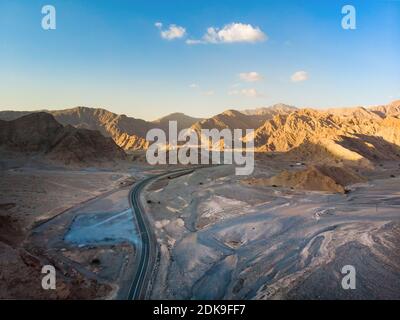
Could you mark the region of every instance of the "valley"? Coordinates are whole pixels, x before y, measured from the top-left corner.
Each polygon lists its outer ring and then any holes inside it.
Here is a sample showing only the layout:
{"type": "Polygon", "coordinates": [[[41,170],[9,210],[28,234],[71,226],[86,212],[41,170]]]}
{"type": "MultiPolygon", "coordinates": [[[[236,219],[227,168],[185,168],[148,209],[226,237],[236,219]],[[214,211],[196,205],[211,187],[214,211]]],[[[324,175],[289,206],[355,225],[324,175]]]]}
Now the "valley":
{"type": "Polygon", "coordinates": [[[399,195],[400,164],[399,101],[385,106],[317,111],[280,105],[258,110],[228,111],[209,119],[198,119],[178,114],[164,117],[169,120],[185,119],[179,128],[190,126],[196,131],[214,126],[221,130],[226,128],[255,129],[255,166],[251,176],[235,175],[235,165],[214,165],[200,166],[168,164],[153,166],[146,161],[148,140],[132,148],[118,142],[124,134],[144,139],[146,130],[157,125],[168,128],[162,120],[135,127],[123,127],[119,115],[106,125],[98,122],[98,114],[109,114],[101,110],[82,108],[53,112],[16,113],[0,111],[0,176],[1,279],[0,298],[67,299],[108,299],[147,298],[154,299],[399,299],[400,285],[397,275],[400,271],[399,241],[400,237],[399,195]],[[56,291],[41,289],[41,267],[46,264],[55,265],[58,274],[56,291]],[[341,268],[346,265],[353,265],[357,273],[357,290],[343,290],[341,268]]]}

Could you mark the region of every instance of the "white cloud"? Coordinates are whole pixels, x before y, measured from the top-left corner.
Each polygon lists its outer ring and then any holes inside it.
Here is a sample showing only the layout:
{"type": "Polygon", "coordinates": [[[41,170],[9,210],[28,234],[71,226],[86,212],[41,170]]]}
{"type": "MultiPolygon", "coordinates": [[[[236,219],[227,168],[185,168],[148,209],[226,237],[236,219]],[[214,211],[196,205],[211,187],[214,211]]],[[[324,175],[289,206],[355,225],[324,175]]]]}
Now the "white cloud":
{"type": "Polygon", "coordinates": [[[248,82],[254,82],[261,81],[263,77],[258,73],[253,71],[253,72],[240,73],[239,76],[241,80],[248,82]]]}
{"type": "Polygon", "coordinates": [[[213,43],[228,43],[247,42],[252,43],[264,41],[268,39],[267,35],[258,27],[254,27],[250,24],[236,23],[232,23],[225,25],[222,29],[211,27],[208,28],[206,34],[199,40],[190,39],[185,42],[188,44],[213,43]]]}
{"type": "Polygon", "coordinates": [[[159,30],[160,28],[160,33],[162,38],[168,40],[178,39],[184,37],[186,34],[186,30],[184,27],[178,26],[174,24],[169,25],[168,29],[162,30],[162,28],[163,24],[160,22],[156,22],[155,25],[159,30]]]}
{"type": "Polygon", "coordinates": [[[257,91],[257,90],[253,88],[249,88],[247,89],[237,90],[233,90],[228,93],[230,95],[240,95],[242,96],[254,98],[255,97],[260,97],[263,95],[257,91]]]}
{"type": "Polygon", "coordinates": [[[195,83],[193,83],[189,85],[189,87],[195,89],[195,88],[199,88],[199,85],[195,83]]]}
{"type": "Polygon", "coordinates": [[[299,82],[307,80],[309,77],[307,72],[303,71],[296,71],[291,77],[291,81],[294,82],[299,82]]]}

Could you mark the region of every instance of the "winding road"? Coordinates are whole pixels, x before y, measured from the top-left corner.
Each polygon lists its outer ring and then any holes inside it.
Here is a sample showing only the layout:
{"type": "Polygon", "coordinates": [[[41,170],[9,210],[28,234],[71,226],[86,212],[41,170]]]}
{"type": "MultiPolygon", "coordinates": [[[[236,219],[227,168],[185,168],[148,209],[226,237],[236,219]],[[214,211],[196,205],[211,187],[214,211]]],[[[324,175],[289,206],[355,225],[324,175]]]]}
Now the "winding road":
{"type": "Polygon", "coordinates": [[[141,239],[141,245],[138,249],[137,259],[139,260],[136,273],[129,290],[127,299],[130,300],[144,299],[148,298],[148,289],[151,279],[157,256],[157,252],[158,248],[155,236],[140,200],[140,192],[144,189],[146,185],[156,180],[166,176],[170,176],[173,178],[191,173],[196,169],[192,168],[190,169],[180,169],[174,170],[161,174],[147,178],[137,183],[132,189],[129,196],[130,205],[135,216],[141,239]]]}

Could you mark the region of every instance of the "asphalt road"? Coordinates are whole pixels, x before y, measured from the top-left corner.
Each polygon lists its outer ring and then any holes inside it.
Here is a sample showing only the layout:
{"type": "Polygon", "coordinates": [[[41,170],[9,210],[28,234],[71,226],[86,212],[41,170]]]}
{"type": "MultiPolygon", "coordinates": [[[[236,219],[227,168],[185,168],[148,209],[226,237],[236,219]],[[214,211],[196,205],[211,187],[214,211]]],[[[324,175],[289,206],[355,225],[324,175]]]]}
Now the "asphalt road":
{"type": "Polygon", "coordinates": [[[169,172],[147,178],[137,183],[131,190],[129,198],[132,211],[136,218],[137,224],[141,238],[141,247],[138,248],[138,253],[137,258],[139,261],[137,271],[128,293],[128,300],[145,299],[147,298],[149,284],[151,280],[151,277],[157,256],[157,246],[156,239],[150,224],[147,218],[143,207],[140,200],[140,193],[144,188],[148,184],[154,180],[167,176],[171,176],[173,178],[193,172],[195,169],[181,169],[170,171],[169,172]]]}

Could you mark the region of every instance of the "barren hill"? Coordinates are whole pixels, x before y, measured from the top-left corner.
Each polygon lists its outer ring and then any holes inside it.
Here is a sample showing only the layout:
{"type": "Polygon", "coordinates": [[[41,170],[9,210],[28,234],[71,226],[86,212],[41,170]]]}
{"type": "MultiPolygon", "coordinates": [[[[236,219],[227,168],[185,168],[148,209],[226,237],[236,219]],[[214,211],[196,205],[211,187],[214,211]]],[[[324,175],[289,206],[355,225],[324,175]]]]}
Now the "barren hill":
{"type": "MultiPolygon", "coordinates": [[[[174,113],[154,121],[150,122],[144,120],[117,114],[101,108],[75,107],[75,108],[53,111],[46,111],[54,116],[57,121],[63,125],[69,125],[80,128],[99,131],[106,137],[111,137],[117,145],[126,150],[146,149],[149,143],[145,140],[146,134],[151,128],[159,128],[168,132],[168,121],[177,121],[178,125],[178,130],[191,127],[195,123],[202,119],[190,117],[182,113],[174,113]]],[[[14,120],[25,115],[33,113],[29,111],[0,111],[0,119],[5,120],[14,120]]]]}
{"type": "MultiPolygon", "coordinates": [[[[103,136],[112,138],[116,144],[126,150],[146,148],[148,144],[145,139],[146,132],[153,127],[151,123],[140,119],[136,119],[125,115],[119,115],[104,109],[99,108],[78,107],[74,108],[54,111],[44,111],[53,115],[57,121],[63,125],[69,125],[80,128],[99,131],[103,136]]],[[[25,115],[37,112],[35,111],[0,111],[0,119],[5,120],[14,120],[25,115]]]]}
{"type": "Polygon", "coordinates": [[[86,129],[80,129],[69,125],[65,126],[56,121],[52,115],[42,112],[36,112],[11,121],[0,121],[0,146],[7,150],[33,155],[41,155],[48,159],[54,160],[66,164],[87,164],[121,159],[125,159],[126,156],[123,150],[116,145],[111,138],[104,137],[100,132],[86,129]]]}
{"type": "MultiPolygon", "coordinates": [[[[260,152],[279,152],[296,159],[334,161],[339,159],[352,163],[368,165],[373,161],[381,159],[400,159],[400,101],[395,101],[390,104],[368,108],[362,107],[329,109],[325,110],[305,109],[297,109],[291,106],[280,104],[269,107],[242,111],[228,110],[208,119],[199,119],[187,116],[181,113],[175,113],[151,122],[113,113],[103,109],[81,107],[50,112],[62,125],[71,125],[77,128],[82,128],[100,131],[104,136],[112,138],[118,146],[126,150],[146,149],[150,143],[145,140],[146,133],[153,128],[167,129],[169,120],[177,120],[179,130],[190,126],[197,131],[204,129],[255,129],[255,149],[260,152]]],[[[26,114],[28,112],[1,111],[0,119],[11,120],[26,114]]]]}
{"type": "Polygon", "coordinates": [[[346,110],[340,109],[324,111],[319,111],[311,109],[302,109],[286,115],[277,115],[272,119],[265,122],[255,133],[255,145],[258,151],[263,152],[269,151],[287,153],[291,157],[308,160],[318,160],[334,158],[359,164],[377,160],[400,160],[400,119],[390,115],[381,116],[370,110],[363,108],[355,108],[346,110]]]}
{"type": "Polygon", "coordinates": [[[400,100],[395,100],[397,101],[394,101],[388,105],[387,105],[372,107],[369,109],[373,112],[374,112],[382,117],[390,116],[399,117],[400,115],[400,100]]]}
{"type": "Polygon", "coordinates": [[[268,117],[264,120],[267,120],[267,118],[271,118],[276,115],[279,114],[286,114],[298,110],[296,107],[288,105],[281,103],[268,107],[264,107],[253,109],[248,109],[240,111],[244,114],[249,115],[255,115],[264,116],[268,117]]]}
{"type": "MultiPolygon", "coordinates": [[[[4,111],[0,111],[0,119],[4,121],[9,121],[14,120],[21,117],[29,114],[33,112],[31,111],[18,111],[6,110],[4,111]]],[[[39,112],[38,110],[37,112],[39,112]]]]}
{"type": "Polygon", "coordinates": [[[304,190],[323,191],[341,193],[345,193],[345,186],[356,183],[363,182],[366,180],[348,168],[333,166],[319,165],[321,166],[311,166],[303,170],[296,170],[292,171],[284,170],[277,175],[270,178],[252,178],[244,180],[243,183],[253,185],[281,187],[304,190]]]}
{"type": "Polygon", "coordinates": [[[178,131],[182,130],[183,129],[189,128],[194,124],[197,122],[204,120],[200,118],[196,118],[188,116],[183,113],[173,113],[168,115],[154,121],[152,121],[155,127],[162,129],[166,131],[167,131],[168,125],[169,125],[169,121],[176,121],[178,126],[178,131]]]}
{"type": "Polygon", "coordinates": [[[220,130],[225,129],[255,129],[259,127],[265,120],[267,116],[261,115],[247,115],[238,111],[234,110],[227,110],[211,118],[200,121],[196,123],[191,128],[199,132],[202,129],[216,129],[220,130]]]}
{"type": "Polygon", "coordinates": [[[56,111],[51,112],[57,120],[64,125],[71,125],[78,128],[83,128],[100,131],[104,136],[112,138],[116,144],[126,150],[135,149],[139,149],[147,147],[147,143],[145,138],[147,131],[151,128],[151,124],[147,121],[113,113],[104,109],[81,107],[56,111]]]}
{"type": "Polygon", "coordinates": [[[228,129],[243,129],[241,130],[249,129],[253,129],[255,130],[261,126],[267,121],[278,115],[285,116],[298,109],[294,107],[282,104],[277,104],[270,107],[259,108],[255,109],[249,109],[241,111],[233,110],[227,110],[213,117],[199,121],[192,126],[192,129],[198,132],[202,129],[211,129],[215,128],[219,130],[228,129]]]}

